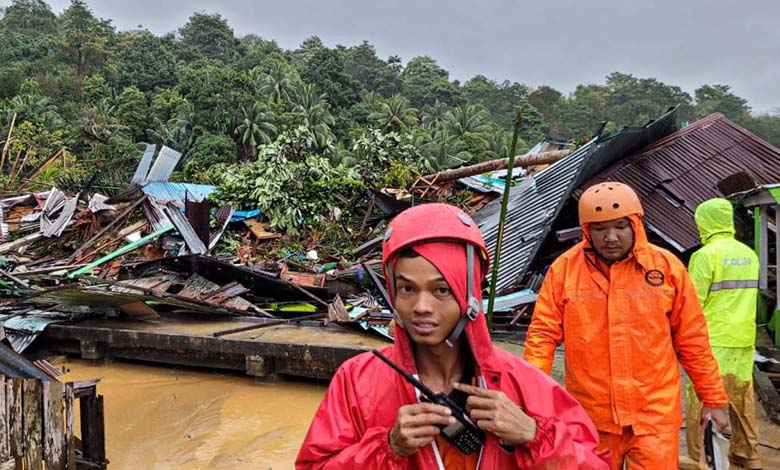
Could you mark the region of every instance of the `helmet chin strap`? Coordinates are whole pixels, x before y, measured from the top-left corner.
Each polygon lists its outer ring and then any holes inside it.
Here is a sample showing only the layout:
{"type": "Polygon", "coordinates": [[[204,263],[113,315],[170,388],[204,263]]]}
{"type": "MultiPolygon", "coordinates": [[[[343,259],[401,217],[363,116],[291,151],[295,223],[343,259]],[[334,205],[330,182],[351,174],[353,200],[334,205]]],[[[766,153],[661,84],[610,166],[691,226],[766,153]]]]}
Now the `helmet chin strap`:
{"type": "Polygon", "coordinates": [[[465,329],[468,322],[476,319],[479,313],[481,307],[473,293],[474,271],[474,247],[469,244],[466,245],[467,265],[467,288],[466,290],[468,294],[467,305],[465,314],[461,316],[450,334],[444,342],[450,347],[454,347],[465,329]]]}

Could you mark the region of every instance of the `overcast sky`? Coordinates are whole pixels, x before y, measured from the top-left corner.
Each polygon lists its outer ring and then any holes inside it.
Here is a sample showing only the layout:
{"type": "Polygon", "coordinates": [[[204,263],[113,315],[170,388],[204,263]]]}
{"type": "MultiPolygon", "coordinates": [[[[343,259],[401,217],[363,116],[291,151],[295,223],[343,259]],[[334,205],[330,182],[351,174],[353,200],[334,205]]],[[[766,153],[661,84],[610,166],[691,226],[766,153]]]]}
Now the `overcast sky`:
{"type": "MultiPolygon", "coordinates": [[[[731,85],[734,93],[747,99],[755,112],[769,112],[780,108],[780,0],[539,0],[535,1],[505,0],[384,0],[253,0],[86,0],[96,15],[111,20],[120,31],[142,26],[158,34],[177,30],[194,11],[222,14],[238,36],[251,33],[276,41],[285,49],[297,47],[307,36],[318,35],[327,46],[360,44],[365,39],[375,46],[380,57],[398,54],[405,63],[416,55],[430,55],[451,73],[451,78],[463,81],[479,73],[500,82],[506,79],[534,86],[548,84],[568,94],[579,83],[603,83],[608,72],[619,71],[642,77],[654,77],[668,84],[678,85],[690,93],[701,84],[721,83],[731,85]]],[[[56,14],[69,5],[70,0],[48,0],[56,14]]]]}

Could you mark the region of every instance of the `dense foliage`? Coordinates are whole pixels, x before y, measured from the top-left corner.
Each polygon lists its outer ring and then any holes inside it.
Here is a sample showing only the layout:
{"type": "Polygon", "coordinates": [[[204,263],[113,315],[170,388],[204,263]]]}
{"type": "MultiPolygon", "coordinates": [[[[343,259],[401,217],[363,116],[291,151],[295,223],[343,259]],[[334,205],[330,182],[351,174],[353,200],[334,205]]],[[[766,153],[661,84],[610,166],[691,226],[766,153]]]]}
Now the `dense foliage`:
{"type": "Polygon", "coordinates": [[[53,182],[73,191],[88,187],[108,193],[123,188],[140,158],[136,142],[165,144],[186,154],[178,179],[222,185],[218,198],[245,206],[259,206],[271,219],[273,227],[293,232],[306,225],[332,220],[336,191],[348,198],[370,187],[410,185],[415,175],[455,165],[505,156],[514,108],[524,106],[520,151],[546,136],[580,141],[607,120],[609,130],[632,124],[641,124],[679,103],[679,120],[688,122],[718,111],[776,145],[780,145],[780,115],[753,115],[746,101],[722,84],[704,84],[691,95],[679,87],[624,73],[610,73],[603,84],[581,85],[567,95],[546,85],[533,88],[516,81],[497,82],[480,74],[460,84],[432,57],[378,57],[372,44],[328,47],[314,35],[293,50],[283,50],[275,41],[254,35],[238,37],[220,14],[194,13],[176,34],[157,36],[146,30],[117,31],[110,20],[96,18],[84,0],[75,0],[57,16],[43,0],[13,0],[0,18],[0,135],[5,138],[14,122],[12,137],[0,163],[0,187],[9,190],[44,160],[66,146],[64,156],[28,183],[42,189],[53,182]]]}

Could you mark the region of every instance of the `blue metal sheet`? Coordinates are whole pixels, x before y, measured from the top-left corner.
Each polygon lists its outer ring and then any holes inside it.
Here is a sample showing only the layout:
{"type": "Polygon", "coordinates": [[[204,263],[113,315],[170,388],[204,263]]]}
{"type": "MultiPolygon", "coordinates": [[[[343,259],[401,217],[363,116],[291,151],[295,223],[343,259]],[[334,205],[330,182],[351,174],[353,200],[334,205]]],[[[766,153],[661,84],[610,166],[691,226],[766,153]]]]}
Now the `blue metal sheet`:
{"type": "Polygon", "coordinates": [[[208,198],[208,196],[216,190],[216,186],[187,183],[158,182],[150,182],[143,186],[142,191],[148,196],[159,202],[165,202],[169,201],[182,202],[186,199],[191,201],[200,202],[208,198]]]}

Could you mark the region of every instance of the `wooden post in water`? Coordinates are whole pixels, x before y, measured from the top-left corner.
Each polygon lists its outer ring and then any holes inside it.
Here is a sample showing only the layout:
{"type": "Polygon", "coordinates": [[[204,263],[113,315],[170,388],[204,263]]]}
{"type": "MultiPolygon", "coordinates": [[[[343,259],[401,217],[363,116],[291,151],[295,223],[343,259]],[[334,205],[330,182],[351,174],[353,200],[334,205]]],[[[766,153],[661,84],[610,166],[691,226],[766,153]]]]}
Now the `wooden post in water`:
{"type": "Polygon", "coordinates": [[[42,404],[41,400],[42,392],[42,384],[40,380],[36,379],[24,379],[23,410],[24,414],[23,421],[23,435],[25,444],[24,460],[25,470],[42,470],[43,449],[42,446],[42,404]]]}
{"type": "Polygon", "coordinates": [[[15,464],[11,456],[9,438],[9,424],[8,420],[9,414],[9,404],[7,398],[7,393],[6,380],[4,375],[0,374],[0,469],[4,469],[9,465],[15,464]]]}
{"type": "Polygon", "coordinates": [[[66,459],[64,414],[63,401],[64,386],[58,382],[43,382],[43,407],[44,427],[43,431],[44,443],[44,460],[46,464],[46,470],[65,470],[66,459]]]}

